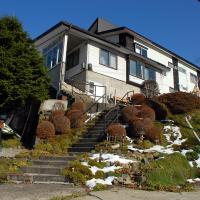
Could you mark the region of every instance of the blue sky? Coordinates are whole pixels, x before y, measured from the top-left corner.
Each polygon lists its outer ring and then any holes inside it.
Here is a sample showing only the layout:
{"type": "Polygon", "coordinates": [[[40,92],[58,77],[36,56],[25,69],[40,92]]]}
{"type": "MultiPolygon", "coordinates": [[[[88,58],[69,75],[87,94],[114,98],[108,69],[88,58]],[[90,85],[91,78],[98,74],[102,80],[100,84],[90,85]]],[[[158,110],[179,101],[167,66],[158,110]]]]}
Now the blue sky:
{"type": "Polygon", "coordinates": [[[18,17],[24,26],[24,28],[30,35],[33,38],[37,36],[61,20],[65,20],[81,27],[87,29],[97,16],[108,20],[119,26],[126,26],[173,51],[194,63],[200,66],[200,2],[197,0],[0,0],[0,16],[9,15],[13,15],[18,17]]]}

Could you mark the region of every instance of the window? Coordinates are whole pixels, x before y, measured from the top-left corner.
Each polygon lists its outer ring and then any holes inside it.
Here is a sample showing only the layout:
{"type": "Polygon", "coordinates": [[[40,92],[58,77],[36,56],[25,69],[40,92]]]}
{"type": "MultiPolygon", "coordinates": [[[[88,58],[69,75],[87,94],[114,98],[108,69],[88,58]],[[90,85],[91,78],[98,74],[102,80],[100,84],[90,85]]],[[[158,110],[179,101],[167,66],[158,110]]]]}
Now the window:
{"type": "Polygon", "coordinates": [[[190,73],[190,82],[196,84],[197,84],[197,75],[190,73]]]}
{"type": "Polygon", "coordinates": [[[129,67],[130,71],[130,75],[132,75],[142,79],[149,80],[156,80],[156,71],[150,67],[145,67],[143,63],[137,61],[131,60],[130,61],[130,65],[129,67]]]}
{"type": "Polygon", "coordinates": [[[114,54],[108,51],[104,50],[101,49],[100,52],[99,63],[102,65],[115,69],[117,69],[117,56],[114,54]]]}
{"type": "Polygon", "coordinates": [[[147,48],[141,46],[137,44],[135,46],[135,52],[145,57],[147,57],[147,48]]]}
{"type": "Polygon", "coordinates": [[[62,43],[59,43],[53,46],[51,44],[51,46],[44,49],[43,52],[45,62],[45,66],[49,68],[50,69],[56,65],[61,62],[62,58],[62,43]]]}
{"type": "Polygon", "coordinates": [[[130,75],[136,76],[137,77],[142,78],[142,69],[143,65],[139,62],[138,62],[131,60],[130,61],[130,75]]]}
{"type": "Polygon", "coordinates": [[[109,65],[109,52],[104,50],[100,50],[100,64],[107,66],[109,65]]]}
{"type": "Polygon", "coordinates": [[[79,49],[75,51],[67,56],[67,59],[66,70],[71,68],[79,64],[79,49]]]}
{"type": "Polygon", "coordinates": [[[154,70],[150,68],[146,68],[145,66],[144,71],[144,79],[147,80],[156,80],[156,74],[154,70]]]}

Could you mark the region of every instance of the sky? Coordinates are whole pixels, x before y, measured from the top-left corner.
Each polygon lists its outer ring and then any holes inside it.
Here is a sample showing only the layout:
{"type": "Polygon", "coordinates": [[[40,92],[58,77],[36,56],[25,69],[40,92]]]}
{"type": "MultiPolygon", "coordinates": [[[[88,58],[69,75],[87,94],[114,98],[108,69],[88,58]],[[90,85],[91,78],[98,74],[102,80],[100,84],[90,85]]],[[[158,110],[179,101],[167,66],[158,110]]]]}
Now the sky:
{"type": "Polygon", "coordinates": [[[197,65],[200,66],[200,1],[196,0],[0,0],[0,17],[7,15],[17,16],[25,29],[33,39],[60,21],[64,20],[80,27],[87,29],[98,16],[120,26],[125,26],[139,33],[185,58],[197,65]]]}

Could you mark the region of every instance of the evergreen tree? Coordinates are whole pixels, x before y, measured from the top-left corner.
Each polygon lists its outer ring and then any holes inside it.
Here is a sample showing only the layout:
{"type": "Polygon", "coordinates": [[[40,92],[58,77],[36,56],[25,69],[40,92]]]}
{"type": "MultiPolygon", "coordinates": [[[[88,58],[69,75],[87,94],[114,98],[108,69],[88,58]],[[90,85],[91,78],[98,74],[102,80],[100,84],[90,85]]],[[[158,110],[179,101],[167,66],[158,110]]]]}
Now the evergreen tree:
{"type": "Polygon", "coordinates": [[[36,49],[35,49],[33,40],[31,40],[27,33],[24,31],[22,26],[18,19],[14,17],[2,17],[0,20],[0,111],[5,111],[14,110],[19,107],[24,105],[28,102],[33,101],[41,101],[47,98],[48,92],[49,80],[47,77],[47,72],[44,66],[42,57],[41,57],[36,49]]]}

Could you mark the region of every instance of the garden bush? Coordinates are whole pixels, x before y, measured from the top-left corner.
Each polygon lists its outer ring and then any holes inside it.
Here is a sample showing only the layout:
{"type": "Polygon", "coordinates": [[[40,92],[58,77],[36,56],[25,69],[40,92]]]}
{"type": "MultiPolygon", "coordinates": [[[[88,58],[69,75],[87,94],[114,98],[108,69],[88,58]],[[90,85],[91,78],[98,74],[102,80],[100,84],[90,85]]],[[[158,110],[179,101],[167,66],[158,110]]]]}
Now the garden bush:
{"type": "Polygon", "coordinates": [[[2,147],[7,148],[16,148],[21,146],[21,143],[19,138],[14,137],[14,138],[9,139],[5,140],[2,140],[2,147]]]}
{"type": "Polygon", "coordinates": [[[69,167],[65,168],[62,172],[62,174],[66,177],[70,179],[75,183],[78,183],[85,184],[86,180],[88,180],[92,178],[93,176],[92,172],[88,167],[83,165],[78,161],[74,161],[72,162],[71,162],[69,167]]]}
{"type": "Polygon", "coordinates": [[[84,102],[80,101],[78,102],[74,102],[71,107],[72,110],[78,110],[82,112],[83,114],[86,110],[86,106],[84,102]]]}
{"type": "Polygon", "coordinates": [[[91,166],[95,166],[99,168],[103,168],[107,166],[106,162],[99,162],[94,159],[89,159],[88,164],[91,166]]]}
{"type": "Polygon", "coordinates": [[[70,120],[71,126],[71,128],[79,128],[83,126],[84,125],[85,117],[80,110],[75,110],[75,109],[73,110],[69,110],[66,115],[66,117],[70,120]]]}
{"type": "Polygon", "coordinates": [[[146,99],[146,104],[154,110],[156,116],[156,120],[165,120],[167,118],[168,114],[168,109],[166,105],[162,103],[159,102],[159,101],[152,99],[146,99]]]}
{"type": "Polygon", "coordinates": [[[165,157],[164,158],[155,160],[144,166],[142,170],[144,175],[147,179],[146,181],[146,185],[147,185],[153,189],[155,189],[158,187],[173,186],[182,185],[186,183],[187,179],[191,178],[193,174],[193,171],[189,164],[187,160],[182,154],[178,153],[174,153],[174,154],[165,155],[165,157]]]}
{"type": "Polygon", "coordinates": [[[154,145],[151,141],[147,140],[144,140],[143,143],[143,147],[144,149],[148,149],[152,147],[154,145]]]}
{"type": "Polygon", "coordinates": [[[176,92],[174,93],[170,93],[161,95],[158,97],[157,98],[159,102],[163,103],[168,107],[172,114],[180,114],[187,113],[191,111],[196,109],[200,109],[200,97],[198,97],[195,95],[190,93],[180,92],[176,92]]]}
{"type": "Polygon", "coordinates": [[[134,105],[141,105],[145,103],[145,96],[144,95],[140,93],[135,93],[137,94],[133,94],[131,97],[131,103],[134,105]]]}
{"type": "Polygon", "coordinates": [[[110,125],[109,125],[107,129],[107,133],[109,138],[111,139],[115,139],[115,138],[120,141],[124,141],[126,136],[126,129],[119,123],[114,123],[110,125]]]}
{"type": "Polygon", "coordinates": [[[139,113],[137,115],[138,117],[143,118],[149,118],[154,121],[155,121],[155,111],[153,109],[146,105],[142,105],[144,106],[139,107],[139,113]]]}
{"type": "Polygon", "coordinates": [[[143,135],[150,129],[153,127],[153,121],[151,119],[147,118],[143,118],[133,117],[130,121],[129,123],[131,128],[131,135],[132,137],[137,136],[142,134],[143,135]]]}
{"type": "Polygon", "coordinates": [[[187,152],[186,155],[185,155],[188,161],[194,161],[198,159],[199,157],[197,152],[193,151],[191,152],[187,152]]]}
{"type": "Polygon", "coordinates": [[[102,171],[98,170],[97,172],[96,170],[95,177],[97,179],[104,179],[105,177],[105,173],[102,171]]]}
{"type": "Polygon", "coordinates": [[[138,116],[136,115],[140,112],[139,111],[134,105],[130,105],[126,106],[125,108],[123,108],[121,112],[122,118],[125,122],[129,122],[129,120],[136,116],[138,116]]]}
{"type": "Polygon", "coordinates": [[[54,116],[53,121],[53,125],[54,123],[56,133],[61,134],[67,134],[69,133],[71,129],[70,126],[71,128],[70,124],[70,121],[67,117],[63,116],[56,115],[58,116],[54,116]]]}
{"type": "Polygon", "coordinates": [[[196,153],[200,154],[200,145],[195,145],[197,146],[193,147],[193,151],[198,152],[196,153]]]}
{"type": "Polygon", "coordinates": [[[63,110],[54,110],[56,111],[52,111],[51,115],[50,119],[51,117],[51,120],[55,119],[53,118],[59,116],[64,116],[65,115],[65,111],[63,110]]]}
{"type": "Polygon", "coordinates": [[[36,132],[37,136],[41,139],[46,139],[50,138],[55,137],[55,128],[53,124],[51,122],[47,121],[42,121],[38,124],[36,132]]]}
{"type": "Polygon", "coordinates": [[[153,142],[160,142],[160,144],[162,140],[162,136],[163,134],[161,128],[157,127],[153,126],[155,127],[153,127],[147,131],[146,130],[145,136],[147,139],[153,142]]]}

